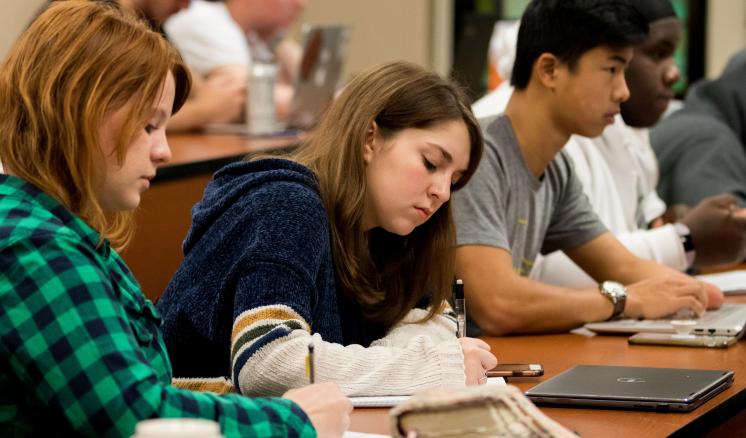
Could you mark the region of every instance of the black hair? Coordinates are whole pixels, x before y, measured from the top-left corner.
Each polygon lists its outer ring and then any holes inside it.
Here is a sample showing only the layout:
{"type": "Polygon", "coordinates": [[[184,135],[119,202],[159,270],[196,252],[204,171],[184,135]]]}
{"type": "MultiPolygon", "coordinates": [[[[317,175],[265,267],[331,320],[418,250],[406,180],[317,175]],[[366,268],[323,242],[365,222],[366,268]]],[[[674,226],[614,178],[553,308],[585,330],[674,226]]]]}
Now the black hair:
{"type": "Polygon", "coordinates": [[[531,0],[522,17],[518,34],[515,63],[512,71],[511,84],[517,89],[525,89],[528,85],[534,63],[542,53],[551,53],[573,70],[581,56],[587,51],[599,46],[618,48],[633,46],[641,42],[647,37],[648,27],[646,20],[627,0],[531,0]]]}
{"type": "Polygon", "coordinates": [[[630,0],[630,3],[641,13],[648,23],[652,23],[658,20],[671,17],[676,17],[676,13],[670,0],[630,0]]]}

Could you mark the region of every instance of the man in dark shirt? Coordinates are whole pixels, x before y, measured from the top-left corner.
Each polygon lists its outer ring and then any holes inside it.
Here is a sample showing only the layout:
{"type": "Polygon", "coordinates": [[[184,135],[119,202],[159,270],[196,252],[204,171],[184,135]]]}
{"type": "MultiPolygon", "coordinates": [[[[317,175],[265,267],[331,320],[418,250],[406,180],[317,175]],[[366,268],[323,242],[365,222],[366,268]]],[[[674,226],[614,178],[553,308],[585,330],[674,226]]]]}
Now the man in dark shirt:
{"type": "Polygon", "coordinates": [[[695,205],[704,198],[719,193],[730,193],[736,197],[742,207],[746,207],[746,113],[743,109],[746,105],[746,51],[741,51],[732,58],[722,75],[717,79],[696,84],[688,92],[684,108],[658,124],[651,132],[651,142],[659,161],[661,176],[658,190],[660,197],[670,205],[678,204],[695,205]]]}

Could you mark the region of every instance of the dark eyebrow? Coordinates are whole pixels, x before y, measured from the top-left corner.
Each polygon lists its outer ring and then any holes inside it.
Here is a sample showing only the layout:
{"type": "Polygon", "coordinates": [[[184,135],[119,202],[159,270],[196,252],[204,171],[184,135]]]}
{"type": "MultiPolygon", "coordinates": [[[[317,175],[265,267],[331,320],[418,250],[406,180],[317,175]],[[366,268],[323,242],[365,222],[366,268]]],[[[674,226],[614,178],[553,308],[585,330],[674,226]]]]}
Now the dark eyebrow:
{"type": "Polygon", "coordinates": [[[438,144],[430,142],[427,142],[427,144],[435,147],[440,151],[444,158],[447,162],[451,163],[453,162],[453,158],[451,154],[438,144]]]}
{"type": "Polygon", "coordinates": [[[672,41],[668,39],[665,39],[660,41],[660,44],[667,47],[671,48],[675,48],[676,46],[676,44],[672,41]]]}
{"type": "Polygon", "coordinates": [[[616,54],[614,54],[609,56],[609,60],[616,61],[617,61],[625,65],[628,64],[629,60],[624,57],[624,56],[616,54]]]}
{"type": "Polygon", "coordinates": [[[676,48],[676,44],[675,43],[671,41],[666,39],[667,40],[661,40],[657,45],[652,48],[652,50],[665,50],[669,52],[675,52],[676,48]]]}
{"type": "Polygon", "coordinates": [[[161,108],[156,108],[153,114],[152,118],[155,119],[157,124],[159,124],[168,119],[168,115],[166,111],[161,108]]]}

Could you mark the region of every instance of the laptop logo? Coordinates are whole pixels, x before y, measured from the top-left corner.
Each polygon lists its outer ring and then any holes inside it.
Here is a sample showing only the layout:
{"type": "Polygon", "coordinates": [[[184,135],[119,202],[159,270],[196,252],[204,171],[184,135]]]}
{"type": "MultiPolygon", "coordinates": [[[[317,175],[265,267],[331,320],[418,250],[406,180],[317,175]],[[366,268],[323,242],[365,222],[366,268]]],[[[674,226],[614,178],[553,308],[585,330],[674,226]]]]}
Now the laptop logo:
{"type": "Polygon", "coordinates": [[[618,382],[623,383],[645,383],[646,381],[645,379],[638,377],[621,377],[616,379],[618,382]]]}

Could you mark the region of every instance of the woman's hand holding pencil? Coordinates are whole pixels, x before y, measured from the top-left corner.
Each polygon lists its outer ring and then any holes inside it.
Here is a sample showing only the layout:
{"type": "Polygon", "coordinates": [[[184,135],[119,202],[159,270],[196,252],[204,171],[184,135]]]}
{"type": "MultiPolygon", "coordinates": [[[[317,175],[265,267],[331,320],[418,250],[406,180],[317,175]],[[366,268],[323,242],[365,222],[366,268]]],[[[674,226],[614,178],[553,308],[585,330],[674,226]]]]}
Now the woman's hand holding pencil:
{"type": "Polygon", "coordinates": [[[314,345],[311,341],[308,346],[308,352],[305,362],[305,369],[310,385],[302,388],[292,389],[282,396],[297,403],[310,419],[319,437],[341,437],[350,425],[350,413],[353,408],[351,401],[343,395],[337,384],[331,383],[314,384],[315,380],[315,368],[314,345]]]}
{"type": "Polygon", "coordinates": [[[337,384],[327,382],[290,390],[282,396],[293,401],[304,411],[311,421],[319,437],[341,437],[350,425],[350,414],[353,408],[351,401],[343,395],[337,384]]]}

